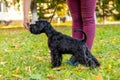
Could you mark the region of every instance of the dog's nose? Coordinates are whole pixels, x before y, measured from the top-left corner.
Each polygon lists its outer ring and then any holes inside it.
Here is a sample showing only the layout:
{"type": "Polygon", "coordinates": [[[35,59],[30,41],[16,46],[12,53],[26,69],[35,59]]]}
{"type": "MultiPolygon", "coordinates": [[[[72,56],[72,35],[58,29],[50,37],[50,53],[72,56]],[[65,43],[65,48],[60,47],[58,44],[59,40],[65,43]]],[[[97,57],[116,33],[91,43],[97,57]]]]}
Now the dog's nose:
{"type": "Polygon", "coordinates": [[[30,24],[29,27],[32,27],[33,24],[30,24]]]}
{"type": "Polygon", "coordinates": [[[34,27],[36,25],[34,24],[30,24],[29,27],[29,29],[34,27]]]}

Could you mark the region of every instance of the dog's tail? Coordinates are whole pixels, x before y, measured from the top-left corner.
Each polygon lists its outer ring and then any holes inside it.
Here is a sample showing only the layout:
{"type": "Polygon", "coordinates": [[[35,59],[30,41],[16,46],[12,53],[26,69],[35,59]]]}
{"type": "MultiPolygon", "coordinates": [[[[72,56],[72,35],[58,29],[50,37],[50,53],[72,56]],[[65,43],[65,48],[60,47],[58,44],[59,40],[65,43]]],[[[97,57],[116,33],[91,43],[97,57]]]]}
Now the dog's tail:
{"type": "Polygon", "coordinates": [[[74,31],[75,32],[82,32],[84,36],[84,39],[82,39],[82,42],[86,42],[87,38],[86,34],[83,30],[79,29],[74,31]]]}

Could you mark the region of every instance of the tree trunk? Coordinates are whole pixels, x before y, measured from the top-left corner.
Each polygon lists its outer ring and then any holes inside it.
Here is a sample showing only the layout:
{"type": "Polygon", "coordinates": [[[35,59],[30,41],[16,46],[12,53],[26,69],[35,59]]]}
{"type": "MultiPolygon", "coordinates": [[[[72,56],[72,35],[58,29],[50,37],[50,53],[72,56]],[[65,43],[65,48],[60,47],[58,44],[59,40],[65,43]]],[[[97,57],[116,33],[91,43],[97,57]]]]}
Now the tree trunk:
{"type": "Polygon", "coordinates": [[[36,23],[34,22],[38,20],[37,13],[37,4],[36,0],[32,0],[31,3],[31,7],[32,19],[32,23],[36,23]]]}

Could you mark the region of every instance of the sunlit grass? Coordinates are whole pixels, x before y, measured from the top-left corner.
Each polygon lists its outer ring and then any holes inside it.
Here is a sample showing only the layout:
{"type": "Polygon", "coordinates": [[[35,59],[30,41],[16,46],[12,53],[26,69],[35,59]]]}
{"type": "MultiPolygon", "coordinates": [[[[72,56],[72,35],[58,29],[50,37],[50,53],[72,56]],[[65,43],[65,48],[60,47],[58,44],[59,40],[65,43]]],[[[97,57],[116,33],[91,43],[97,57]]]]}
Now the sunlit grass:
{"type": "MultiPolygon", "coordinates": [[[[92,51],[93,53],[101,63],[101,67],[91,70],[88,68],[81,65],[80,65],[77,67],[76,67],[66,64],[66,62],[70,57],[70,55],[64,55],[63,58],[62,66],[56,69],[51,69],[51,64],[50,52],[47,45],[47,38],[45,34],[37,35],[29,34],[31,33],[23,28],[13,29],[0,29],[0,80],[2,79],[5,80],[103,80],[120,80],[120,33],[120,25],[115,25],[117,26],[112,25],[114,26],[98,26],[96,32],[96,36],[93,47],[92,51]]],[[[68,35],[71,36],[71,27],[55,27],[56,30],[68,35]]]]}

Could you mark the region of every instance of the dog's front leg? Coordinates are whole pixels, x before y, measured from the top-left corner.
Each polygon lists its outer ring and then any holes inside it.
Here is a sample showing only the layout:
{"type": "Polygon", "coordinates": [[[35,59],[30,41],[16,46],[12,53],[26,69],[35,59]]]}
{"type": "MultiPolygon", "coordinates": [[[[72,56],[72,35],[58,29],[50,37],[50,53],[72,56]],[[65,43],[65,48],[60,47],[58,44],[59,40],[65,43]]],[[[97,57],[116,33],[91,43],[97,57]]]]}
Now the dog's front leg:
{"type": "Polygon", "coordinates": [[[57,67],[59,67],[61,65],[62,57],[60,53],[56,50],[55,50],[51,52],[51,56],[52,68],[57,67]]]}

